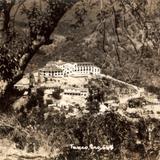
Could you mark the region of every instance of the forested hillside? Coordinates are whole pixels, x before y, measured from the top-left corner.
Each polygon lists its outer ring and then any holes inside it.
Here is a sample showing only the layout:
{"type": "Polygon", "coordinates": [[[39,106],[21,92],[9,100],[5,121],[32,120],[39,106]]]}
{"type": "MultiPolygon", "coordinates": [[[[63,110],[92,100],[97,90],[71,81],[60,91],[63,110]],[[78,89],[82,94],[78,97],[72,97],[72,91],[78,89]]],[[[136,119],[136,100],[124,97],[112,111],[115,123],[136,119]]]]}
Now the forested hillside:
{"type": "Polygon", "coordinates": [[[51,59],[56,60],[61,59],[65,61],[91,61],[103,69],[103,72],[117,78],[140,86],[144,86],[151,91],[155,90],[154,87],[159,87],[159,73],[160,75],[159,67],[160,61],[159,54],[160,56],[159,43],[159,28],[160,22],[159,13],[160,3],[158,0],[153,2],[149,0],[137,1],[136,0],[128,1],[123,0],[121,1],[103,1],[102,5],[100,1],[91,0],[79,3],[70,11],[65,16],[61,21],[58,26],[55,33],[64,37],[65,40],[58,44],[56,48],[51,46],[42,50],[40,55],[37,54],[32,61],[33,63],[38,62],[38,66],[44,65],[44,63],[51,59]]]}

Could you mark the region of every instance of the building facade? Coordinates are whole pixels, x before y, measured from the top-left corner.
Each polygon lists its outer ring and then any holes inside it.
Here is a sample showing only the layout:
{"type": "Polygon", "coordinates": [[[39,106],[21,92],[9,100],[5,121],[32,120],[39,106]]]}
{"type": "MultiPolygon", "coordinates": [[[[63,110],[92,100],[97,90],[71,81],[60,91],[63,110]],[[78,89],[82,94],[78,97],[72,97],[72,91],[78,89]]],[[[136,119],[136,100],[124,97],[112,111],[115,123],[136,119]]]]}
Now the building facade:
{"type": "Polygon", "coordinates": [[[56,62],[52,61],[48,63],[47,63],[45,67],[39,70],[40,75],[47,78],[54,77],[58,77],[75,76],[80,76],[95,75],[99,75],[101,73],[101,69],[93,64],[94,63],[86,62],[73,62],[69,63],[69,62],[58,61],[56,62]]]}
{"type": "Polygon", "coordinates": [[[89,93],[88,89],[86,88],[64,88],[64,90],[62,94],[62,95],[73,96],[77,96],[88,97],[89,93]]]}

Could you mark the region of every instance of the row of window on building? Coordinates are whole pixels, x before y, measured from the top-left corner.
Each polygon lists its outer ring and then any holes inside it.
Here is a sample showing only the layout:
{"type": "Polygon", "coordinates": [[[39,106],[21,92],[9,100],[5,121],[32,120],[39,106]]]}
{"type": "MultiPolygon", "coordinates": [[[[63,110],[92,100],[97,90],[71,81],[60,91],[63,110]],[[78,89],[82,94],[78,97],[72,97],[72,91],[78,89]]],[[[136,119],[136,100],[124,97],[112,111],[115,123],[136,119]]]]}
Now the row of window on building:
{"type": "MultiPolygon", "coordinates": [[[[71,71],[64,73],[66,72],[57,71],[53,72],[49,71],[44,71],[39,73],[41,74],[39,75],[48,76],[62,76],[72,74],[77,74],[75,73],[80,74],[93,74],[94,72],[88,71],[79,71],[71,72],[71,71]]],[[[98,70],[96,71],[95,69],[95,73],[96,72],[98,72],[98,70]]]]}
{"type": "Polygon", "coordinates": [[[89,94],[85,93],[75,93],[69,92],[65,92],[64,95],[77,96],[87,96],[89,94]]]}

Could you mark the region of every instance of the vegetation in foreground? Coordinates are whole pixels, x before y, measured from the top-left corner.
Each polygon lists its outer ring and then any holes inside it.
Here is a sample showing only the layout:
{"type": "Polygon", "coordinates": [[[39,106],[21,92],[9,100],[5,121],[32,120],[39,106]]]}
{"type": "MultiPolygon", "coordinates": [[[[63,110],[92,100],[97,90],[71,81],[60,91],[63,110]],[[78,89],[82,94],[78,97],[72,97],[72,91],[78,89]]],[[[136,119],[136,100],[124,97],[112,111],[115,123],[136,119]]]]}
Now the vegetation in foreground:
{"type": "Polygon", "coordinates": [[[133,159],[137,160],[150,158],[156,160],[159,153],[160,146],[159,141],[160,127],[160,123],[158,120],[149,118],[145,119],[140,117],[137,121],[130,121],[115,111],[107,111],[103,114],[99,114],[98,111],[92,108],[94,101],[90,101],[89,108],[90,106],[90,112],[85,114],[79,118],[69,117],[71,118],[66,118],[64,113],[53,111],[43,105],[42,93],[40,90],[37,95],[32,95],[27,105],[16,113],[16,117],[12,110],[5,114],[1,114],[0,129],[0,135],[2,139],[6,137],[16,144],[17,149],[23,150],[26,149],[28,153],[33,153],[37,151],[41,148],[47,148],[46,152],[53,153],[57,149],[58,156],[49,158],[47,159],[70,160],[79,160],[98,159],[102,160],[125,159],[133,159]],[[71,148],[70,144],[74,144],[76,146],[88,146],[92,143],[94,146],[113,145],[114,149],[109,151],[103,150],[99,151],[95,150],[75,150],[71,148]]]}

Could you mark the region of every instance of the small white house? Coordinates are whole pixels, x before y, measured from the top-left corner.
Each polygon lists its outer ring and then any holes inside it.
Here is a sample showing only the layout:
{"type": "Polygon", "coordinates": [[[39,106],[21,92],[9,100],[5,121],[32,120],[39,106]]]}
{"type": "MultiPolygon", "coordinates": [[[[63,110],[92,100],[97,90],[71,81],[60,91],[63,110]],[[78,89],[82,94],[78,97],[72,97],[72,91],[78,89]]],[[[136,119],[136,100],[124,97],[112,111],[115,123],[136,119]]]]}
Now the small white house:
{"type": "Polygon", "coordinates": [[[14,85],[15,88],[19,90],[28,89],[29,87],[29,78],[27,76],[23,78],[14,85]]]}

